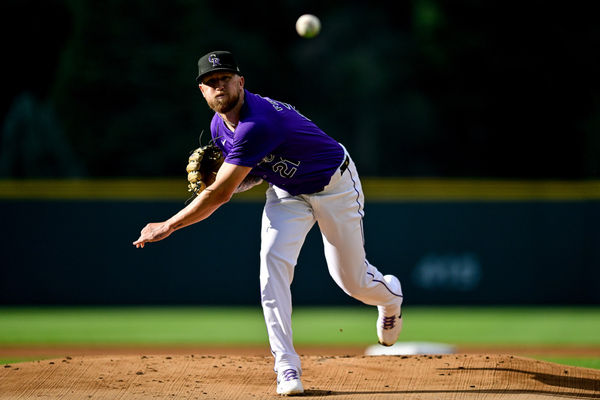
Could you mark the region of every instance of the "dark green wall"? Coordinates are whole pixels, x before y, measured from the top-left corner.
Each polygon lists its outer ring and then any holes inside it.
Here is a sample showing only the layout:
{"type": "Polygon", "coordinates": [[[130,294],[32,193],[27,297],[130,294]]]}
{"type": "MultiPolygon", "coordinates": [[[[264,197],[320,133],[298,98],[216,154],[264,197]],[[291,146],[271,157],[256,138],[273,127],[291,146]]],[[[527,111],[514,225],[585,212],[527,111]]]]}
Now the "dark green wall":
{"type": "MultiPolygon", "coordinates": [[[[4,201],[0,202],[1,233],[0,304],[257,304],[259,300],[258,273],[259,230],[262,204],[257,202],[234,202],[223,206],[210,219],[176,233],[165,241],[148,245],[143,249],[135,249],[131,244],[147,220],[164,220],[183,206],[180,202],[4,201]]],[[[542,202],[477,202],[367,203],[365,223],[366,246],[369,260],[383,272],[396,274],[402,279],[407,304],[600,304],[600,201],[542,202]]],[[[295,304],[356,304],[333,283],[327,272],[318,231],[312,230],[301,253],[293,285],[295,304]]]]}

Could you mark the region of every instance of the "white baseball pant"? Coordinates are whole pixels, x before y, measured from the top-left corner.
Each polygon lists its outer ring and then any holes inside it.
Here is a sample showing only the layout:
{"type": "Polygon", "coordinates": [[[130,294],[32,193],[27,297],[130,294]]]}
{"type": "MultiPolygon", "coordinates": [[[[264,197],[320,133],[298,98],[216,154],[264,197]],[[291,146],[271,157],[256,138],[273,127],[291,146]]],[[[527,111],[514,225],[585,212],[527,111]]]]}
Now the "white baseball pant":
{"type": "Polygon", "coordinates": [[[316,221],[321,231],[329,274],[344,292],[368,305],[390,305],[403,293],[393,293],[383,284],[382,274],[366,260],[363,231],[364,197],[355,164],[350,160],[347,170],[342,174],[337,170],[323,191],[308,195],[293,196],[278,187],[270,185],[267,191],[267,197],[262,219],[260,279],[261,289],[261,300],[272,353],[275,358],[275,371],[294,368],[301,373],[300,359],[293,346],[291,319],[292,310],[291,285],[298,256],[306,236],[316,221]]]}

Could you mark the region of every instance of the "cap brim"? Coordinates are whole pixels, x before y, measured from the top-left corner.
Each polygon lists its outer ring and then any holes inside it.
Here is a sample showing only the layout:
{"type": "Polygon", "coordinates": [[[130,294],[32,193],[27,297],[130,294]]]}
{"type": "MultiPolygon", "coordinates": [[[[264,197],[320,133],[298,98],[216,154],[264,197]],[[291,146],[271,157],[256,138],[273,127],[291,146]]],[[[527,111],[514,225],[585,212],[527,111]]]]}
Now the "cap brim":
{"type": "Polygon", "coordinates": [[[201,79],[206,76],[212,73],[217,72],[227,71],[230,72],[240,75],[240,71],[236,69],[225,67],[221,67],[223,68],[216,68],[212,69],[209,71],[202,74],[198,75],[196,79],[197,83],[201,83],[201,79]]]}

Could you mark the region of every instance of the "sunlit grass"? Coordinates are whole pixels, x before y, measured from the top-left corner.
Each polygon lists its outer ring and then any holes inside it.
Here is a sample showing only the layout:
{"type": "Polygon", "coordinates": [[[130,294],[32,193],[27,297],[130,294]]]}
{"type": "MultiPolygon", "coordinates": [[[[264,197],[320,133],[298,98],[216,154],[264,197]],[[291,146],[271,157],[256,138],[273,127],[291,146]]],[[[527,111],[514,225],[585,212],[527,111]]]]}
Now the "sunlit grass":
{"type": "MultiPolygon", "coordinates": [[[[174,307],[32,308],[0,308],[0,345],[37,344],[256,344],[266,343],[266,330],[261,309],[257,307],[174,307]]],[[[550,345],[571,346],[600,345],[600,308],[490,307],[413,307],[404,310],[404,329],[400,339],[407,341],[432,341],[456,344],[493,345],[550,345]]],[[[293,315],[294,341],[299,344],[371,344],[374,340],[377,312],[374,307],[327,307],[295,308],[293,315]]]]}

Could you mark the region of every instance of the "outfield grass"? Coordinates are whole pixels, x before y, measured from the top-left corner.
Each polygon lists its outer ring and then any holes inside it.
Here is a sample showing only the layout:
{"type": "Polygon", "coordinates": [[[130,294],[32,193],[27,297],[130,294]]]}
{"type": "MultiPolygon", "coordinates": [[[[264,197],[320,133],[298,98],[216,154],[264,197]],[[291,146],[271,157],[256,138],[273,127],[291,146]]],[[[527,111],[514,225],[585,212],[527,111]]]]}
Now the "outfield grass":
{"type": "MultiPolygon", "coordinates": [[[[266,331],[260,307],[105,307],[35,308],[0,308],[0,345],[15,344],[257,344],[266,343],[266,331]]],[[[433,341],[457,344],[494,345],[554,345],[571,346],[600,345],[600,307],[571,308],[510,307],[411,307],[404,310],[404,326],[402,341],[433,341]]],[[[378,312],[372,307],[298,307],[294,310],[293,323],[295,342],[299,344],[368,344],[373,342],[375,320],[378,312]]]]}
{"type": "MultiPolygon", "coordinates": [[[[267,345],[266,331],[260,307],[119,307],[105,308],[81,307],[59,308],[53,307],[39,308],[5,307],[0,309],[0,346],[45,345],[267,345]]],[[[561,308],[549,307],[406,307],[404,311],[405,326],[401,337],[402,341],[428,341],[462,345],[554,345],[563,347],[600,346],[600,307],[561,308]]],[[[298,307],[294,310],[293,321],[295,343],[299,345],[370,345],[376,341],[374,325],[377,313],[374,307],[298,307]]],[[[590,359],[583,365],[599,369],[595,359],[590,359]]]]}
{"type": "MultiPolygon", "coordinates": [[[[567,346],[600,345],[600,308],[585,308],[467,307],[408,307],[403,310],[404,326],[402,333],[402,341],[431,341],[457,344],[496,345],[560,345],[567,346]]],[[[323,342],[334,343],[340,341],[358,343],[372,341],[376,312],[370,308],[366,307],[355,310],[349,309],[332,310],[328,309],[300,309],[295,315],[294,322],[295,334],[302,342],[315,343],[323,342]],[[319,333],[313,334],[313,329],[319,333]]]]}
{"type": "Polygon", "coordinates": [[[565,365],[569,365],[588,368],[600,369],[600,358],[582,357],[553,357],[539,356],[535,356],[536,359],[543,360],[565,365]]]}

